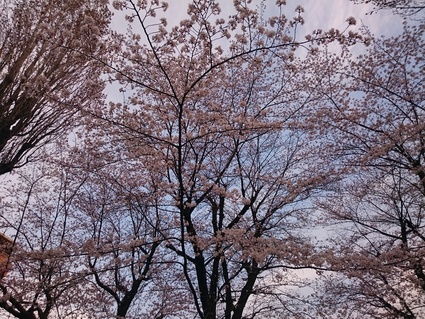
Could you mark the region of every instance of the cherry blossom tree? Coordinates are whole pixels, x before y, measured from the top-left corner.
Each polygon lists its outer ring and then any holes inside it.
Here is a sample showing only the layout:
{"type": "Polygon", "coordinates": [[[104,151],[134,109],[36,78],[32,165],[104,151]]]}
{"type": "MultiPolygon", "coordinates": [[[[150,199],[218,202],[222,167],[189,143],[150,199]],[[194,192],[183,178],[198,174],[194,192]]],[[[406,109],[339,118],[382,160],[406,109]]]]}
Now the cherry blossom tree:
{"type": "MultiPolygon", "coordinates": [[[[23,73],[26,80],[33,70],[40,87],[27,83],[39,106],[49,106],[47,119],[39,110],[35,123],[44,123],[37,138],[29,141],[32,150],[17,147],[16,160],[7,159],[6,172],[28,160],[33,150],[54,136],[80,111],[82,116],[74,133],[57,145],[49,144],[43,165],[39,163],[32,177],[26,173],[17,198],[11,196],[5,201],[1,227],[14,238],[14,246],[10,258],[13,268],[1,283],[2,295],[0,307],[17,318],[77,317],[160,318],[265,318],[276,317],[305,318],[311,315],[298,288],[305,288],[305,282],[289,274],[289,270],[309,268],[321,271],[333,263],[333,255],[312,244],[309,236],[303,232],[310,217],[312,198],[326,190],[340,175],[339,167],[331,167],[336,154],[324,158],[318,145],[326,136],[308,134],[318,121],[301,122],[309,116],[310,104],[324,99],[316,93],[322,83],[310,71],[325,66],[299,63],[298,50],[317,52],[317,46],[338,40],[344,47],[365,39],[356,33],[335,30],[315,32],[300,41],[296,33],[303,23],[302,10],[299,6],[291,19],[284,15],[285,1],[276,1],[276,16],[266,17],[264,6],[254,7],[250,1],[234,1],[230,17],[223,14],[216,0],[197,0],[188,2],[187,17],[175,25],[167,26],[168,3],[158,1],[112,1],[117,16],[124,13],[128,26],[128,33],[112,32],[111,43],[99,43],[109,16],[103,2],[71,1],[66,3],[51,1],[44,3],[62,11],[48,10],[35,6],[35,26],[24,9],[27,2],[18,2],[9,12],[23,18],[34,37],[27,37],[36,49],[21,58],[29,63],[23,73]],[[103,72],[111,82],[111,90],[119,86],[119,94],[108,104],[97,103],[101,87],[98,76],[103,72]],[[298,86],[303,74],[314,79],[315,88],[298,86]],[[47,76],[59,77],[62,66],[69,76],[55,82],[47,76]],[[47,47],[57,50],[44,60],[47,47]],[[63,18],[67,27],[56,27],[63,18]]],[[[6,133],[20,127],[21,120],[14,119],[1,130],[6,133]]],[[[22,129],[31,129],[29,135],[37,130],[31,123],[22,129]]],[[[11,114],[18,109],[12,100],[11,114]]],[[[355,23],[350,17],[347,27],[355,23]]],[[[16,141],[7,137],[5,143],[16,141]]],[[[6,151],[13,154],[11,145],[6,151]]]]}
{"type": "Polygon", "coordinates": [[[9,271],[0,284],[2,291],[1,308],[16,318],[80,318],[85,315],[94,318],[116,317],[121,318],[138,318],[142,314],[151,318],[157,318],[164,314],[180,313],[173,308],[173,289],[178,291],[178,284],[167,288],[167,257],[162,255],[161,263],[152,258],[161,241],[159,221],[154,213],[149,212],[148,201],[138,197],[144,194],[122,180],[129,177],[130,169],[121,163],[114,170],[112,164],[98,167],[99,162],[86,154],[77,161],[80,166],[76,169],[75,164],[78,154],[65,158],[63,145],[61,145],[61,159],[52,160],[52,156],[42,169],[39,160],[29,174],[30,165],[21,173],[16,186],[8,185],[3,195],[1,229],[12,236],[14,245],[8,260],[9,271]]]}
{"type": "Polygon", "coordinates": [[[106,49],[102,39],[107,29],[109,17],[106,1],[60,1],[50,0],[40,1],[20,0],[12,1],[2,0],[0,4],[0,22],[2,26],[0,34],[0,175],[9,172],[15,167],[20,167],[30,160],[35,151],[74,123],[80,107],[90,104],[96,104],[101,95],[103,85],[100,79],[101,69],[89,56],[101,57],[106,49]]]}
{"type": "MultiPolygon", "coordinates": [[[[122,161],[121,154],[114,154],[114,148],[108,142],[95,152],[91,150],[94,145],[87,139],[83,149],[72,148],[70,156],[59,163],[59,167],[66,167],[73,180],[79,181],[80,186],[72,207],[73,217],[81,222],[75,230],[78,239],[75,243],[78,247],[79,254],[83,256],[84,273],[102,293],[107,307],[103,305],[107,315],[119,318],[138,318],[142,315],[151,318],[158,318],[161,314],[178,313],[174,307],[172,290],[166,288],[167,273],[171,258],[159,250],[167,232],[166,215],[160,217],[155,196],[147,192],[147,182],[136,165],[122,161]],[[98,157],[102,152],[104,156],[98,157]]],[[[95,140],[96,146],[99,147],[99,140],[95,140]]],[[[178,290],[178,285],[174,285],[174,289],[178,290]]]]}
{"type": "Polygon", "coordinates": [[[333,245],[336,256],[333,262],[333,268],[340,274],[327,277],[321,289],[321,303],[327,305],[326,310],[344,316],[353,311],[352,317],[383,318],[422,318],[425,299],[424,300],[423,243],[422,223],[423,217],[423,194],[417,186],[407,182],[399,170],[395,170],[392,176],[385,174],[373,174],[369,172],[356,177],[355,181],[346,184],[332,200],[328,200],[322,207],[326,212],[326,216],[333,221],[334,227],[339,227],[333,245]],[[345,307],[337,306],[336,303],[343,303],[345,307]],[[336,295],[338,298],[332,302],[336,295]]]}
{"type": "Polygon", "coordinates": [[[69,215],[70,200],[75,193],[68,183],[64,175],[49,174],[48,167],[38,167],[30,172],[15,177],[15,185],[8,185],[7,189],[3,191],[1,206],[2,213],[0,226],[2,231],[10,234],[13,239],[13,245],[9,259],[9,271],[0,282],[1,296],[0,306],[2,314],[7,313],[17,318],[38,319],[55,317],[66,318],[76,318],[83,313],[87,313],[91,308],[82,310],[85,304],[84,295],[79,292],[84,283],[84,278],[81,274],[81,260],[73,240],[73,233],[76,221],[69,215]]]}
{"type": "MultiPolygon", "coordinates": [[[[174,275],[184,280],[199,318],[235,318],[266,316],[276,312],[275,306],[261,307],[261,296],[280,295],[258,280],[274,271],[307,267],[320,268],[323,260],[301,234],[294,231],[303,220],[302,203],[333,178],[333,171],[315,156],[318,147],[299,130],[293,130],[289,124],[306,102],[292,82],[297,71],[294,59],[296,49],[304,43],[316,42],[321,43],[335,40],[353,42],[360,38],[352,32],[346,37],[336,29],[327,34],[318,32],[302,42],[296,40],[296,30],[303,23],[302,8],[298,8],[292,21],[283,15],[284,2],[278,1],[276,9],[279,15],[265,19],[260,10],[250,8],[250,1],[235,1],[232,16],[224,19],[217,1],[191,1],[188,6],[188,18],[169,28],[163,12],[169,5],[161,2],[113,1],[115,9],[124,11],[129,24],[129,33],[116,35],[116,56],[110,67],[124,97],[120,103],[111,102],[108,107],[87,110],[97,121],[87,123],[100,152],[99,159],[119,155],[119,161],[135,164],[140,175],[130,180],[143,182],[144,192],[156,201],[151,203],[161,220],[167,223],[166,232],[156,230],[163,238],[165,248],[174,258],[174,275]],[[113,146],[111,150],[102,151],[103,145],[113,146]]],[[[291,307],[282,300],[281,311],[291,307]]]]}
{"type": "Polygon", "coordinates": [[[356,3],[366,3],[366,4],[370,3],[374,5],[374,10],[388,9],[392,10],[396,13],[407,16],[411,16],[416,18],[418,15],[422,14],[425,7],[425,2],[422,0],[350,0],[356,3]]]}
{"type": "Polygon", "coordinates": [[[311,68],[316,71],[308,76],[311,87],[318,95],[315,106],[306,110],[306,123],[314,117],[317,124],[312,126],[312,134],[320,138],[323,155],[334,160],[335,168],[345,175],[327,199],[320,203],[325,214],[326,223],[336,223],[342,234],[329,241],[329,246],[333,246],[334,258],[328,259],[332,269],[339,272],[339,276],[331,276],[325,281],[328,295],[324,294],[323,301],[331,312],[342,311],[339,315],[354,318],[366,316],[372,318],[422,318],[424,303],[423,201],[425,192],[424,157],[424,65],[423,23],[412,27],[407,26],[400,36],[387,39],[376,39],[372,41],[367,53],[354,58],[347,52],[314,56],[311,68]],[[343,302],[347,307],[335,306],[343,302]]]}

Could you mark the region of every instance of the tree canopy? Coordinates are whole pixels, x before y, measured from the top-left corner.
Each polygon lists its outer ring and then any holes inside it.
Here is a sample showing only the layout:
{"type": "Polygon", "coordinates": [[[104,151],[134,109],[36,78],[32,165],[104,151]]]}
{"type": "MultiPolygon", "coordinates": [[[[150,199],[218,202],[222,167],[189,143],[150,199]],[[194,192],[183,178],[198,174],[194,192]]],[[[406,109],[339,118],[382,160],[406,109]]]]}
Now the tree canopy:
{"type": "Polygon", "coordinates": [[[288,14],[285,1],[256,4],[249,1],[234,1],[230,10],[222,11],[223,2],[211,0],[188,0],[186,16],[180,22],[165,19],[181,4],[152,1],[13,0],[1,2],[4,28],[0,30],[0,174],[13,174],[11,180],[0,186],[0,231],[11,238],[1,249],[0,315],[24,319],[73,318],[200,318],[204,319],[281,318],[424,318],[425,292],[423,212],[425,195],[424,95],[424,27],[421,19],[405,22],[404,33],[390,38],[375,38],[366,27],[355,28],[356,19],[347,17],[345,30],[308,30],[300,37],[304,22],[302,6],[288,14]],[[116,21],[127,23],[125,29],[116,26],[116,21]]]}

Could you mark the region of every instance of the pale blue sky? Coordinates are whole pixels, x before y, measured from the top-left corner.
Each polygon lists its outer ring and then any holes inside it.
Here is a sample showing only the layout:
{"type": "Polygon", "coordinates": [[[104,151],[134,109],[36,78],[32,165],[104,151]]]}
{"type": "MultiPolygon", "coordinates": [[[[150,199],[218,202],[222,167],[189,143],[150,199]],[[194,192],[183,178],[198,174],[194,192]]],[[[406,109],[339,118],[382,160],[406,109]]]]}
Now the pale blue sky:
{"type": "MultiPolygon", "coordinates": [[[[347,0],[287,0],[285,13],[289,18],[295,15],[295,8],[300,4],[305,10],[304,16],[306,21],[304,28],[306,31],[320,28],[324,30],[331,28],[345,29],[346,24],[346,19],[351,16],[355,17],[359,26],[362,21],[377,35],[390,35],[402,31],[402,18],[393,14],[390,10],[382,10],[373,14],[366,14],[372,11],[373,7],[367,4],[355,4],[351,1],[347,0]]],[[[170,0],[167,15],[170,24],[174,24],[182,19],[186,18],[186,12],[187,4],[192,0],[170,0]]],[[[233,0],[220,0],[221,4],[223,15],[227,16],[226,12],[231,12],[233,5],[233,0]]],[[[275,4],[276,0],[264,0],[265,3],[271,11],[275,4]]],[[[260,0],[252,0],[253,4],[262,2],[260,0]]]]}

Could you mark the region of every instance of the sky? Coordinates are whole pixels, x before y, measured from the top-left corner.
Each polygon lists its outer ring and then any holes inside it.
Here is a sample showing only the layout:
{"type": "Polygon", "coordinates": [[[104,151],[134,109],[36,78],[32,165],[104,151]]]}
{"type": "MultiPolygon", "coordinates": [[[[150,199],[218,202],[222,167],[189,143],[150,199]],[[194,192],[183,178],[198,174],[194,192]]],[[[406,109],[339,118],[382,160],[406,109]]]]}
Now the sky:
{"type": "MultiPolygon", "coordinates": [[[[304,17],[306,22],[304,28],[307,32],[319,28],[324,30],[332,28],[344,29],[347,24],[346,20],[351,16],[355,18],[360,26],[362,22],[366,25],[377,35],[392,35],[402,30],[402,18],[393,14],[390,10],[381,10],[377,13],[369,14],[373,9],[373,6],[369,4],[356,4],[348,0],[286,0],[286,7],[285,12],[288,17],[295,17],[295,8],[299,5],[305,9],[304,17]]],[[[169,18],[177,20],[185,17],[186,13],[186,5],[191,0],[170,0],[169,18]]],[[[221,0],[222,12],[230,11],[233,6],[233,0],[221,0]]],[[[274,7],[276,0],[264,0],[264,3],[270,8],[274,7]]],[[[252,0],[254,4],[259,4],[262,0],[252,0]]],[[[271,15],[274,12],[270,11],[271,15]]]]}
{"type": "MultiPolygon", "coordinates": [[[[357,20],[357,28],[363,23],[370,28],[370,31],[377,36],[389,36],[397,34],[401,32],[403,19],[399,16],[395,15],[389,10],[383,10],[370,14],[373,10],[373,6],[369,4],[356,4],[349,0],[286,0],[285,13],[288,18],[296,16],[295,9],[298,5],[303,7],[305,11],[303,14],[305,21],[303,28],[304,33],[307,34],[316,29],[326,30],[332,28],[343,30],[347,25],[346,20],[352,16],[357,20]]],[[[165,15],[167,19],[168,25],[176,25],[181,20],[187,18],[187,5],[192,0],[168,0],[169,4],[169,8],[165,15]]],[[[233,5],[233,0],[219,0],[223,14],[226,18],[232,11],[233,5]]],[[[126,25],[119,13],[115,13],[114,28],[125,32],[126,25]]],[[[273,10],[276,0],[263,0],[268,9],[266,14],[274,15],[273,10]]],[[[253,5],[260,4],[262,0],[252,0],[253,5]]]]}
{"type": "MultiPolygon", "coordinates": [[[[351,1],[347,0],[287,0],[288,7],[292,7],[300,4],[305,10],[306,29],[315,29],[320,28],[325,30],[333,27],[340,29],[345,28],[347,18],[354,17],[357,22],[357,27],[363,23],[371,29],[372,33],[379,36],[382,35],[389,36],[399,33],[402,29],[402,18],[393,14],[390,10],[381,10],[377,13],[369,14],[374,8],[369,4],[355,4],[351,1]]],[[[273,2],[273,0],[267,0],[267,2],[273,2]]]]}

